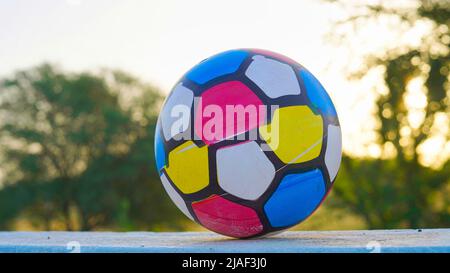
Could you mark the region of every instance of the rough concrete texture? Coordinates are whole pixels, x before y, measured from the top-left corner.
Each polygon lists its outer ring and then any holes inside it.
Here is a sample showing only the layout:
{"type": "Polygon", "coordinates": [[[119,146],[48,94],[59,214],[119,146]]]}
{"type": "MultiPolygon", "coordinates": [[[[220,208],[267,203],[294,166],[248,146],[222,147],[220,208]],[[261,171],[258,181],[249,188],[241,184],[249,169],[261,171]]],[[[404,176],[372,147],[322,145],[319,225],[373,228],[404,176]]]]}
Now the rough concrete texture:
{"type": "Polygon", "coordinates": [[[258,239],[240,240],[227,238],[210,232],[130,232],[125,233],[113,232],[0,232],[0,252],[153,252],[182,253],[190,252],[203,253],[254,253],[277,252],[357,252],[361,253],[374,252],[450,252],[450,229],[426,229],[422,230],[382,230],[340,231],[292,231],[258,239]]]}

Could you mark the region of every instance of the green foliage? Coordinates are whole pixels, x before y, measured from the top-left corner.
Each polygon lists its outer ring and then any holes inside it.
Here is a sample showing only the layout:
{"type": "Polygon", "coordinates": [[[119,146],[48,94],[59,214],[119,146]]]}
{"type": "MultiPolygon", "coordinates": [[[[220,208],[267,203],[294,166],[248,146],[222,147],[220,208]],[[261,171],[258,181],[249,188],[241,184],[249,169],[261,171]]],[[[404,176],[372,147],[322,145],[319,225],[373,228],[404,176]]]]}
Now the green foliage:
{"type": "Polygon", "coordinates": [[[11,78],[3,80],[0,87],[0,137],[2,164],[6,178],[0,192],[0,227],[4,229],[11,228],[12,223],[20,217],[30,220],[37,228],[51,229],[54,222],[62,222],[67,230],[79,229],[84,230],[112,227],[122,229],[144,229],[162,225],[177,226],[180,214],[167,198],[154,167],[153,135],[158,111],[162,98],[157,90],[120,71],[104,71],[98,75],[86,73],[74,74],[64,73],[51,65],[42,65],[29,70],[18,72],[11,78]]]}
{"type": "Polygon", "coordinates": [[[445,116],[450,120],[449,80],[450,72],[450,1],[420,1],[422,5],[412,10],[394,10],[378,6],[367,6],[368,12],[364,16],[369,19],[382,15],[396,16],[411,24],[418,21],[427,21],[433,26],[430,33],[419,47],[404,47],[389,51],[385,55],[368,58],[368,66],[358,74],[362,75],[374,67],[384,66],[384,81],[388,92],[381,92],[376,102],[378,126],[376,130],[378,137],[377,143],[382,151],[382,157],[377,159],[357,159],[346,156],[343,161],[339,180],[333,189],[344,207],[349,207],[364,219],[370,228],[389,228],[446,227],[450,226],[450,163],[447,155],[439,163],[438,158],[426,167],[422,158],[427,151],[423,149],[425,143],[433,138],[439,137],[448,143],[450,135],[449,124],[438,123],[438,116],[445,116]],[[408,85],[413,80],[421,79],[426,99],[426,106],[421,109],[411,109],[406,102],[406,97],[413,94],[408,94],[408,85]],[[414,123],[408,117],[412,111],[417,111],[424,117],[420,122],[414,123]]]}

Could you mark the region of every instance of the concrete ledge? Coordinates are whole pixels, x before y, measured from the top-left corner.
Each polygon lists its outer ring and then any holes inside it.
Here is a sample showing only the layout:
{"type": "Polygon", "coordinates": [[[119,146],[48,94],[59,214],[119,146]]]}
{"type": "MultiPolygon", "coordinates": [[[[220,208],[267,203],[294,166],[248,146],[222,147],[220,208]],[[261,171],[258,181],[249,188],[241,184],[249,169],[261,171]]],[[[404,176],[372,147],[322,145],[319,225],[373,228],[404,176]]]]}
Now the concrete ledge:
{"type": "Polygon", "coordinates": [[[266,238],[247,240],[237,240],[228,238],[208,232],[129,232],[125,233],[111,232],[0,232],[0,252],[58,252],[62,253],[73,252],[142,252],[185,253],[189,252],[202,253],[238,253],[293,252],[305,253],[312,252],[355,252],[359,253],[382,252],[450,252],[450,229],[426,229],[424,230],[381,230],[359,231],[310,231],[286,232],[266,238]]]}

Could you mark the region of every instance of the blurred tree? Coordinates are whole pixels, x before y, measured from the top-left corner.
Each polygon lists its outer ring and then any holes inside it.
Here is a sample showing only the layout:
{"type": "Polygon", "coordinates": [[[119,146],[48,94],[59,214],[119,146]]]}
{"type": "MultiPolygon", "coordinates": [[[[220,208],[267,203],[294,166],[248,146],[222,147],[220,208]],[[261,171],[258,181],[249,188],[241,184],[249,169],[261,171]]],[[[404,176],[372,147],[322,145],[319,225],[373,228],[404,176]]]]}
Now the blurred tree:
{"type": "Polygon", "coordinates": [[[0,190],[0,228],[10,228],[13,221],[23,216],[39,229],[52,229],[55,223],[65,223],[61,229],[74,230],[87,230],[110,227],[122,229],[133,229],[155,228],[161,225],[177,225],[176,217],[181,215],[168,199],[155,172],[153,154],[153,138],[158,111],[162,98],[157,90],[120,71],[103,71],[97,75],[86,73],[74,74],[64,73],[50,65],[42,65],[29,70],[18,72],[11,78],[2,80],[0,84],[0,152],[3,158],[2,164],[5,180],[0,190]]]}
{"type": "Polygon", "coordinates": [[[403,46],[388,51],[378,56],[369,56],[365,67],[353,75],[360,78],[372,69],[381,67],[384,72],[384,86],[377,87],[379,95],[376,104],[377,133],[381,156],[377,159],[358,159],[348,156],[344,157],[339,181],[333,189],[340,201],[340,205],[347,206],[364,218],[369,228],[391,228],[446,227],[450,226],[450,170],[449,153],[444,151],[449,142],[450,132],[450,87],[449,82],[450,60],[450,1],[423,0],[414,2],[418,5],[401,8],[388,6],[384,4],[360,6],[362,12],[349,18],[345,23],[364,25],[361,20],[376,20],[382,17],[396,17],[400,23],[412,26],[418,22],[426,22],[431,26],[430,31],[419,46],[403,46]],[[429,146],[441,145],[442,154],[436,155],[430,160],[425,158],[430,151],[429,146]]]}

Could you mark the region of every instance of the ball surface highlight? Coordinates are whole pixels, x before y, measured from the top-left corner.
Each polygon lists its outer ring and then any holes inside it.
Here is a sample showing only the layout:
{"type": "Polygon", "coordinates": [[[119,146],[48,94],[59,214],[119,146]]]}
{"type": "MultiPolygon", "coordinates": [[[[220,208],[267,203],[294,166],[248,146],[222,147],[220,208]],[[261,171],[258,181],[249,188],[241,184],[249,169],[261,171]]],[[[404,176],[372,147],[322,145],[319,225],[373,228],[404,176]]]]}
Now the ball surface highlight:
{"type": "Polygon", "coordinates": [[[330,98],[323,87],[315,77],[301,65],[282,55],[270,51],[255,49],[241,49],[227,51],[213,56],[201,62],[188,71],[175,86],[165,101],[158,120],[155,136],[155,155],[157,167],[163,186],[174,203],[186,216],[210,230],[228,236],[239,238],[253,237],[280,231],[300,223],[313,213],[325,198],[335,180],[341,160],[341,131],[336,111],[330,98]]]}

